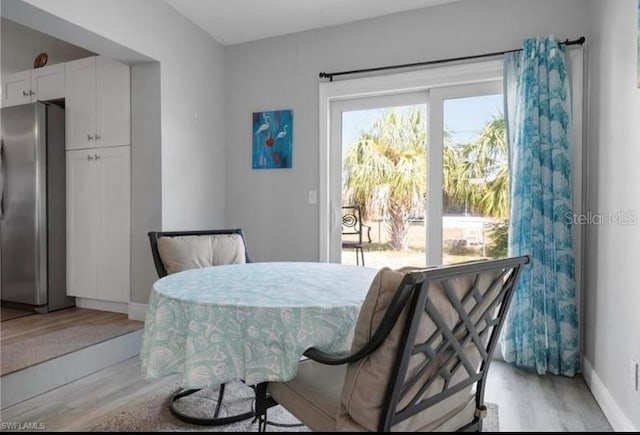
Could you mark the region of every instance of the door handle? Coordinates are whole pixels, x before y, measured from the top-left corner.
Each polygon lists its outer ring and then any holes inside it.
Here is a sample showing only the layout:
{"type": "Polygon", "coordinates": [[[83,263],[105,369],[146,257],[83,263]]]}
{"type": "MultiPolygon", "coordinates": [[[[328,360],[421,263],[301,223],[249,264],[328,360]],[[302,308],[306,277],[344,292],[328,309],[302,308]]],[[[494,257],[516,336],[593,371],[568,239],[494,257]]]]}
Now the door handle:
{"type": "Polygon", "coordinates": [[[94,135],[94,139],[96,140],[100,140],[101,139],[101,135],[100,137],[97,133],[94,135]]]}
{"type": "Polygon", "coordinates": [[[35,96],[36,94],[34,91],[30,90],[29,93],[30,96],[35,96]]]}
{"type": "Polygon", "coordinates": [[[94,160],[94,157],[90,155],[87,155],[87,160],[89,161],[94,160]]]}
{"type": "Polygon", "coordinates": [[[28,97],[30,96],[29,92],[28,92],[25,90],[23,90],[23,97],[28,97]]]}
{"type": "Polygon", "coordinates": [[[4,156],[4,139],[0,139],[0,172],[1,178],[0,201],[0,220],[4,220],[5,211],[4,208],[5,184],[5,179],[4,156]]]}
{"type": "Polygon", "coordinates": [[[94,154],[94,158],[96,161],[100,159],[101,158],[100,155],[94,154]]]}
{"type": "Polygon", "coordinates": [[[87,140],[90,141],[94,139],[94,137],[89,134],[87,134],[87,140]]]}

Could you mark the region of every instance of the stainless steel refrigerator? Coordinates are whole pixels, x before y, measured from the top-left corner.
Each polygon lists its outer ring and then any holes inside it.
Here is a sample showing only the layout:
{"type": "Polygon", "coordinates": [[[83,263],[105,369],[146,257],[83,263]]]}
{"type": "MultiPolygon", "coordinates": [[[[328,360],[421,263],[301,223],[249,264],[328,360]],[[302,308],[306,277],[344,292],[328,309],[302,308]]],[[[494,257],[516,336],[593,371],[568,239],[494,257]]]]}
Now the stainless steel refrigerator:
{"type": "Polygon", "coordinates": [[[75,299],[66,296],[66,278],[65,123],[64,109],[54,105],[38,103],[1,108],[0,177],[0,296],[3,305],[34,308],[37,312],[46,312],[73,306],[75,299]]]}

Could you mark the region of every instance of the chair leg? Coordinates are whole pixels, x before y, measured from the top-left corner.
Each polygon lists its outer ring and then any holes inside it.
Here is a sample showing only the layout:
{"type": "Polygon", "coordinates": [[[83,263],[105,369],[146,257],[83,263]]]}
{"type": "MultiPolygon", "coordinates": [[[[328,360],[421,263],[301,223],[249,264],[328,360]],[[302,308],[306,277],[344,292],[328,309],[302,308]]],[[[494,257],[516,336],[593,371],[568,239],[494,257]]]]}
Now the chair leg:
{"type": "Polygon", "coordinates": [[[365,267],[365,263],[364,256],[363,247],[360,247],[360,251],[362,262],[362,266],[365,267]]]}
{"type": "Polygon", "coordinates": [[[258,416],[258,432],[266,432],[267,420],[267,410],[264,410],[264,412],[258,416]]]}
{"type": "Polygon", "coordinates": [[[225,388],[225,384],[224,383],[220,385],[219,390],[218,399],[214,413],[214,417],[212,418],[218,418],[219,413],[223,399],[224,392],[225,388]]]}
{"type": "Polygon", "coordinates": [[[355,250],[356,262],[357,265],[359,265],[359,258],[358,253],[358,249],[356,246],[355,250]]]}

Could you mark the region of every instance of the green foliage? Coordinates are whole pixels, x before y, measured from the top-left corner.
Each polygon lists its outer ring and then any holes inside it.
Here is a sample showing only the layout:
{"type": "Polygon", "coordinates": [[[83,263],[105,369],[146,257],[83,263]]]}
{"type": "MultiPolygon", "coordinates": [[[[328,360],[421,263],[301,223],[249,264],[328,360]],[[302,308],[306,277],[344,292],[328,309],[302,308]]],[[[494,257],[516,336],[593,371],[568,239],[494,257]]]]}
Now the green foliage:
{"type": "Polygon", "coordinates": [[[488,235],[491,240],[491,244],[488,246],[487,253],[490,258],[503,258],[507,256],[508,252],[508,221],[504,221],[498,222],[490,225],[488,229],[488,235]]]}
{"type": "Polygon", "coordinates": [[[375,215],[389,217],[388,229],[394,249],[407,249],[408,218],[413,215],[420,215],[424,213],[426,186],[426,128],[423,110],[415,109],[405,114],[389,111],[376,121],[370,131],[362,133],[357,142],[346,152],[344,163],[345,176],[343,180],[343,201],[347,204],[359,204],[365,218],[375,215]]]}
{"type": "Polygon", "coordinates": [[[462,144],[453,144],[445,142],[443,157],[445,180],[445,191],[448,199],[456,201],[461,204],[468,204],[472,211],[487,216],[506,218],[509,210],[508,179],[508,166],[506,133],[505,122],[503,116],[494,116],[483,128],[476,139],[468,143],[462,144]]]}
{"type": "MultiPolygon", "coordinates": [[[[426,157],[426,123],[424,111],[417,108],[403,114],[389,109],[377,120],[369,131],[362,132],[358,139],[344,155],[343,200],[345,205],[360,204],[365,219],[375,216],[388,218],[387,227],[393,249],[408,249],[407,239],[410,216],[424,216],[427,174],[426,157]]],[[[450,133],[445,132],[443,152],[444,192],[445,204],[458,204],[466,206],[471,211],[486,216],[506,219],[509,209],[507,143],[504,117],[500,115],[492,118],[473,141],[463,144],[456,144],[452,142],[450,133]]],[[[496,249],[502,249],[500,244],[496,249]]]]}
{"type": "Polygon", "coordinates": [[[444,253],[448,255],[457,256],[461,256],[476,255],[478,254],[478,250],[468,246],[464,242],[463,244],[464,240],[453,240],[446,242],[443,248],[444,253]]]}

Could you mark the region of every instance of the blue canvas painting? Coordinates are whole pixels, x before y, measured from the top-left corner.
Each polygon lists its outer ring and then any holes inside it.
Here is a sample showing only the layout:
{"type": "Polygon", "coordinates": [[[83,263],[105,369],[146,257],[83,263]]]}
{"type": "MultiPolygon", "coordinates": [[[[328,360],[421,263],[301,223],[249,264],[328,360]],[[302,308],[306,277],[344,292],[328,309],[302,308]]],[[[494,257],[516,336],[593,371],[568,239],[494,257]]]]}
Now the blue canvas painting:
{"type": "Polygon", "coordinates": [[[292,168],[292,149],[293,127],[293,119],[292,110],[275,110],[277,111],[254,112],[252,118],[252,132],[253,136],[252,161],[252,169],[292,168]]]}

